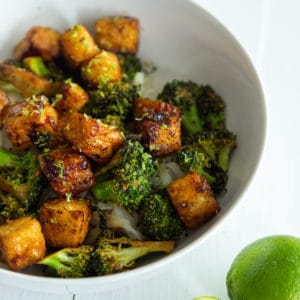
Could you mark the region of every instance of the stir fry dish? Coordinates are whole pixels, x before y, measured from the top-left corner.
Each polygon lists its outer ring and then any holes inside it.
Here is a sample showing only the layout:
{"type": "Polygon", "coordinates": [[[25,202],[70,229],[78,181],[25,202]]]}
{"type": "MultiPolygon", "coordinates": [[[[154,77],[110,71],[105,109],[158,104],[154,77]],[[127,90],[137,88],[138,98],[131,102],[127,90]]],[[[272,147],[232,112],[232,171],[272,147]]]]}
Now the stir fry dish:
{"type": "Polygon", "coordinates": [[[134,268],[141,258],[148,255],[161,257],[172,252],[178,243],[191,231],[201,226],[217,215],[221,208],[218,198],[226,189],[231,152],[237,147],[236,135],[226,128],[225,102],[210,85],[175,79],[166,83],[155,99],[150,99],[143,95],[142,86],[149,76],[155,76],[155,68],[151,68],[138,55],[140,39],[140,21],[135,17],[109,16],[96,21],[93,33],[82,24],[77,24],[60,33],[54,28],[39,26],[31,27],[16,45],[11,57],[0,63],[0,121],[3,141],[0,150],[0,245],[1,261],[14,271],[23,271],[32,266],[39,268],[47,275],[68,278],[106,275],[134,268]]]}

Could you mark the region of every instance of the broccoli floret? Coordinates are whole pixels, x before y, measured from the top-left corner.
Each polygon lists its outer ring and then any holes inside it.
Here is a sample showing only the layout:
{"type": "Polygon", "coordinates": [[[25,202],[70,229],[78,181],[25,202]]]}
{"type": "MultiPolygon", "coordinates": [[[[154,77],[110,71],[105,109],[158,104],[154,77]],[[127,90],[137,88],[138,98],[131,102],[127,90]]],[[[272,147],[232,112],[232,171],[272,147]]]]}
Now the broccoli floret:
{"type": "Polygon", "coordinates": [[[174,159],[181,169],[185,174],[189,172],[195,172],[202,176],[206,176],[205,177],[215,193],[225,190],[226,185],[228,179],[227,174],[224,170],[217,166],[202,148],[197,145],[185,145],[179,152],[174,155],[174,159]]]}
{"type": "Polygon", "coordinates": [[[109,201],[121,206],[131,212],[137,210],[142,200],[151,193],[151,178],[155,171],[151,155],[146,152],[139,141],[132,141],[128,140],[112,159],[112,161],[97,174],[97,182],[91,190],[97,200],[106,202],[109,201]]]}
{"type": "Polygon", "coordinates": [[[153,194],[144,200],[141,206],[139,213],[140,222],[140,226],[142,233],[154,240],[177,240],[183,235],[184,231],[184,227],[178,218],[175,211],[170,201],[167,196],[163,196],[158,194],[153,194]]]}
{"type": "Polygon", "coordinates": [[[42,190],[44,181],[36,155],[30,152],[26,152],[21,154],[15,154],[0,148],[0,189],[3,193],[2,196],[2,206],[5,202],[6,212],[9,216],[19,215],[22,210],[21,216],[24,213],[29,211],[38,201],[42,190]],[[16,201],[19,201],[18,205],[16,201]],[[7,211],[11,209],[13,211],[7,211]]]}
{"type": "Polygon", "coordinates": [[[205,130],[220,129],[225,128],[225,104],[221,97],[218,96],[210,86],[201,86],[194,82],[190,81],[173,80],[165,85],[157,98],[179,107],[182,113],[182,126],[185,133],[194,134],[205,130]]]}
{"type": "Polygon", "coordinates": [[[229,131],[230,130],[224,129],[226,130],[212,131],[204,132],[196,134],[197,135],[187,137],[185,141],[186,142],[197,145],[201,148],[203,152],[207,154],[212,161],[225,172],[228,170],[229,164],[230,156],[233,150],[237,146],[236,139],[236,135],[229,131]]]}
{"type": "Polygon", "coordinates": [[[64,248],[45,257],[45,258],[37,263],[46,266],[45,272],[49,274],[54,276],[66,278],[79,278],[88,276],[93,273],[90,266],[90,262],[91,254],[95,247],[87,245],[86,245],[75,248],[64,248]]]}
{"type": "Polygon", "coordinates": [[[202,92],[197,100],[198,109],[200,113],[201,117],[204,121],[204,128],[206,131],[215,130],[221,130],[225,129],[226,125],[225,118],[225,104],[223,99],[208,85],[205,85],[201,87],[202,92]]]}
{"type": "Polygon", "coordinates": [[[25,57],[27,58],[23,59],[23,63],[27,69],[39,76],[48,78],[50,76],[50,72],[46,65],[41,57],[37,56],[33,56],[31,57],[25,57]]]}
{"type": "Polygon", "coordinates": [[[122,121],[126,120],[131,116],[133,104],[134,99],[139,98],[140,94],[140,88],[141,87],[120,81],[119,82],[100,83],[97,89],[89,91],[89,102],[83,107],[82,112],[87,114],[95,118],[99,118],[100,119],[104,118],[108,115],[115,115],[119,116],[122,121]]]}
{"type": "Polygon", "coordinates": [[[180,108],[182,113],[182,127],[186,133],[193,134],[203,130],[204,128],[204,120],[200,116],[200,114],[197,103],[197,99],[199,98],[202,93],[201,87],[195,83],[191,81],[184,81],[174,80],[165,84],[161,92],[157,97],[157,98],[176,106],[180,108]]]}
{"type": "Polygon", "coordinates": [[[129,269],[133,268],[135,266],[136,260],[148,254],[156,252],[160,252],[171,253],[174,248],[174,241],[146,241],[144,242],[136,241],[126,238],[116,238],[114,239],[102,238],[98,243],[95,250],[92,254],[91,264],[93,269],[97,275],[105,275],[123,271],[129,269]]]}
{"type": "Polygon", "coordinates": [[[123,76],[123,80],[127,82],[132,82],[135,77],[136,73],[141,72],[142,72],[142,64],[140,60],[136,55],[130,54],[118,54],[118,57],[120,65],[122,70],[123,76]]]}

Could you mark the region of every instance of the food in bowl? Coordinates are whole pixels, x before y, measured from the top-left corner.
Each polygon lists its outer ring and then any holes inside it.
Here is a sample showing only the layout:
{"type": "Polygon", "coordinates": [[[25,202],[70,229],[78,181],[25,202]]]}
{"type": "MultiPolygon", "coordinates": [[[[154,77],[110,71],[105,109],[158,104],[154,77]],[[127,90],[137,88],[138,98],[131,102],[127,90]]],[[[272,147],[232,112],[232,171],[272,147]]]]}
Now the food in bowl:
{"type": "Polygon", "coordinates": [[[236,147],[236,135],[227,129],[225,114],[225,102],[210,85],[201,85],[190,80],[173,80],[166,83],[155,99],[145,98],[140,87],[147,76],[143,61],[137,56],[139,37],[139,19],[130,17],[115,16],[98,19],[95,26],[95,38],[83,24],[77,24],[61,33],[49,27],[37,26],[30,28],[23,39],[16,46],[12,58],[0,64],[0,78],[2,82],[1,98],[2,102],[1,124],[12,147],[0,151],[1,208],[0,245],[3,260],[12,270],[19,271],[34,264],[45,265],[46,274],[62,277],[81,277],[110,274],[132,268],[138,258],[154,252],[172,253],[177,241],[189,230],[196,229],[214,217],[221,209],[216,196],[226,190],[229,162],[232,150],[236,147]],[[17,101],[10,94],[11,90],[19,96],[17,101]]]}

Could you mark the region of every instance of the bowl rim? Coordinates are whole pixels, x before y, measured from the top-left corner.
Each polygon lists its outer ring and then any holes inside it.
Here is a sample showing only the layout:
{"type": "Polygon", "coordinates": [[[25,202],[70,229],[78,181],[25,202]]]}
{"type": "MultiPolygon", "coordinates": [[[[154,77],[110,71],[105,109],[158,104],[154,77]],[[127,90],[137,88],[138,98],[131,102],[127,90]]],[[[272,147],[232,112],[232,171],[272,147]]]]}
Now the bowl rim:
{"type": "MultiPolygon", "coordinates": [[[[260,75],[246,50],[238,40],[224,24],[208,10],[198,3],[192,0],[186,0],[187,3],[197,9],[214,23],[221,28],[231,41],[237,48],[251,69],[252,74],[261,99],[261,105],[263,120],[263,126],[261,136],[261,145],[258,154],[258,158],[250,175],[247,183],[239,196],[239,200],[234,202],[230,207],[227,212],[223,214],[221,218],[214,218],[213,226],[210,226],[206,231],[201,234],[201,237],[193,241],[181,249],[169,255],[164,256],[158,260],[145,265],[140,266],[135,269],[110,275],[81,278],[57,278],[34,275],[22,273],[0,268],[0,282],[9,286],[19,287],[27,290],[63,294],[73,294],[79,291],[83,294],[106,290],[114,288],[114,284],[123,285],[129,280],[134,277],[146,279],[153,276],[155,270],[164,268],[179,258],[184,256],[196,248],[201,244],[222,226],[241,204],[242,200],[252,184],[263,156],[266,142],[267,128],[267,115],[264,89],[260,75]]],[[[180,3],[184,3],[179,0],[174,0],[180,3]]]]}

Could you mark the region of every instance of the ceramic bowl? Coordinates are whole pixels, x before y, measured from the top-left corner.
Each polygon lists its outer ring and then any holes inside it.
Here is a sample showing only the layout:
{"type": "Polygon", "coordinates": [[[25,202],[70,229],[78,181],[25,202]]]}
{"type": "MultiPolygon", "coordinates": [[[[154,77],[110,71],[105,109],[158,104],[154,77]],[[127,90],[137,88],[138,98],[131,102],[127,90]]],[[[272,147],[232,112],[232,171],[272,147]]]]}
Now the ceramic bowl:
{"type": "Polygon", "coordinates": [[[1,4],[0,37],[0,60],[11,57],[13,48],[31,26],[38,25],[54,27],[62,32],[76,23],[82,23],[92,30],[95,20],[101,17],[111,15],[127,15],[139,18],[141,25],[140,47],[138,55],[144,60],[153,62],[158,68],[154,75],[150,93],[156,94],[165,82],[174,79],[192,80],[202,84],[209,84],[225,99],[226,107],[227,127],[237,135],[238,147],[232,156],[229,173],[228,191],[218,199],[221,206],[221,212],[204,226],[192,232],[178,244],[174,253],[155,260],[149,260],[135,269],[127,272],[108,276],[78,279],[66,279],[42,277],[37,274],[28,274],[13,272],[4,267],[0,268],[0,282],[18,287],[47,292],[66,293],[81,293],[116,288],[126,284],[130,280],[138,280],[153,275],[156,268],[163,268],[196,247],[205,247],[205,239],[216,231],[229,216],[234,218],[233,209],[243,198],[244,194],[253,178],[260,160],[265,140],[266,118],[264,97],[260,80],[251,61],[239,43],[225,27],[215,18],[203,9],[189,1],[175,0],[159,0],[154,1],[140,0],[87,0],[83,1],[77,0],[28,1],[11,0],[1,4]]]}

